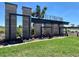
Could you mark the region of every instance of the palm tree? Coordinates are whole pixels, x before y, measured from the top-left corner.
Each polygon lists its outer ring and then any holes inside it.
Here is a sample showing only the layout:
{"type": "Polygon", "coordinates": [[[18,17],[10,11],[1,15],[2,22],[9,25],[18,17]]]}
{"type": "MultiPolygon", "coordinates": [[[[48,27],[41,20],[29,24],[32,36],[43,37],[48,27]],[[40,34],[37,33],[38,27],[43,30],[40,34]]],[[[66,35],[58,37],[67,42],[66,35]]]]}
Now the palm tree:
{"type": "Polygon", "coordinates": [[[37,5],[36,12],[36,17],[40,18],[41,17],[40,12],[41,14],[41,10],[39,5],[37,5]]]}
{"type": "Polygon", "coordinates": [[[40,18],[44,18],[45,12],[46,14],[47,7],[46,6],[41,10],[40,6],[38,4],[36,7],[36,11],[34,12],[32,12],[32,16],[35,17],[40,18]]]}
{"type": "Polygon", "coordinates": [[[44,18],[45,12],[46,14],[47,7],[45,6],[41,13],[41,18],[44,18]]]}

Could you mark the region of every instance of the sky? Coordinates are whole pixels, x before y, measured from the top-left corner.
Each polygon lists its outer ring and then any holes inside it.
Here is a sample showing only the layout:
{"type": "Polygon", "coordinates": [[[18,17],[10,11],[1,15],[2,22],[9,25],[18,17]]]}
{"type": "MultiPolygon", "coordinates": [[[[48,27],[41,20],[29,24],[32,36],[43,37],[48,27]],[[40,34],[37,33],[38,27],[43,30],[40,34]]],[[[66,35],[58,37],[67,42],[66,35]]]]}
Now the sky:
{"type": "MultiPolygon", "coordinates": [[[[22,6],[24,6],[32,8],[33,11],[35,11],[36,5],[40,5],[41,9],[45,6],[47,6],[47,10],[46,13],[47,15],[56,16],[63,17],[64,21],[70,22],[70,24],[72,24],[79,25],[79,2],[12,2],[10,3],[17,4],[18,5],[17,12],[17,13],[22,14],[22,6]]],[[[4,26],[5,24],[5,3],[4,2],[0,2],[0,26],[4,26]]],[[[22,17],[18,16],[20,17],[17,17],[17,25],[21,25],[22,23],[22,17]]]]}

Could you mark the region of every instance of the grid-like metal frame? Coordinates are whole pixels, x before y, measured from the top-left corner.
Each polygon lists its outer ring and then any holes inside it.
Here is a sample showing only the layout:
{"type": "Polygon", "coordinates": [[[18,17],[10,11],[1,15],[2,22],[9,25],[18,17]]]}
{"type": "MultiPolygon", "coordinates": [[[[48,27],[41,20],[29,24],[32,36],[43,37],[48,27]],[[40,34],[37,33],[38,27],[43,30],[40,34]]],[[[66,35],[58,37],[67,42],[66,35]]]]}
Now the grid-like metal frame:
{"type": "MultiPolygon", "coordinates": [[[[30,19],[30,15],[26,15],[21,14],[9,13],[9,34],[11,34],[11,17],[12,15],[16,16],[20,16],[27,17],[28,16],[30,19]]],[[[29,39],[30,37],[30,29],[29,31],[29,39]]],[[[9,39],[11,39],[11,35],[9,35],[9,39]]],[[[30,22],[30,20],[28,21],[30,22]]],[[[30,25],[30,23],[28,24],[30,25]]],[[[30,28],[30,27],[29,26],[29,28],[30,28]]]]}

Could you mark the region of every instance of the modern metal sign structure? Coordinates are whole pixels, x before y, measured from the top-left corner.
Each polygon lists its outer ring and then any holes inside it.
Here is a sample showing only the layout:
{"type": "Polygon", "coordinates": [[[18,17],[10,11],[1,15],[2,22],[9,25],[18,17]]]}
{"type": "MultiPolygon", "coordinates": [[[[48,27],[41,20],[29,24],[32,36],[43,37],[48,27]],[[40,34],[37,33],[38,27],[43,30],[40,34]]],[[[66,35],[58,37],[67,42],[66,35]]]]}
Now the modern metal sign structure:
{"type": "Polygon", "coordinates": [[[23,14],[17,14],[16,10],[17,12],[17,5],[8,3],[5,3],[5,38],[7,39],[11,39],[9,40],[14,39],[16,39],[16,24],[17,18],[15,17],[20,16],[24,17],[23,18],[23,37],[24,39],[28,39],[30,36],[30,18],[31,12],[31,8],[26,7],[22,7],[23,14]]]}
{"type": "Polygon", "coordinates": [[[19,7],[15,4],[7,3],[5,3],[5,39],[7,39],[11,40],[16,39],[16,34],[17,30],[16,32],[17,26],[16,27],[17,23],[17,16],[22,16],[23,18],[23,22],[22,20],[23,24],[23,39],[28,39],[32,36],[31,33],[31,23],[33,22],[35,26],[34,27],[36,33],[34,34],[37,35],[41,35],[42,37],[41,33],[43,32],[42,27],[43,29],[42,24],[44,24],[45,29],[43,30],[47,29],[45,30],[52,32],[50,33],[56,32],[57,33],[58,31],[59,34],[60,35],[59,31],[60,32],[62,32],[62,29],[60,29],[61,25],[68,24],[69,22],[60,21],[54,20],[43,19],[45,18],[42,19],[36,18],[31,17],[31,11],[32,9],[28,7],[24,7],[23,5],[22,10],[22,14],[17,14],[17,7],[19,7]],[[56,30],[57,30],[57,31],[53,31],[53,29],[56,30]]]}
{"type": "Polygon", "coordinates": [[[17,11],[17,5],[8,3],[5,3],[5,39],[16,39],[16,18],[17,20],[16,16],[12,15],[14,16],[11,16],[11,19],[9,19],[10,15],[10,13],[15,13],[16,15],[17,11]]]}

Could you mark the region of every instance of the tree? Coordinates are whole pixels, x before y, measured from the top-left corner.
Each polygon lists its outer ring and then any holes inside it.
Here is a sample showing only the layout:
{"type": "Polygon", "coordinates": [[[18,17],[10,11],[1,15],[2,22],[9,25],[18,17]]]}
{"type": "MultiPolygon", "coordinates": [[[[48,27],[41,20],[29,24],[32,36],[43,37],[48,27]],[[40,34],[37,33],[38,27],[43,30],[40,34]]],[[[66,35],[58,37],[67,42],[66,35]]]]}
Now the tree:
{"type": "Polygon", "coordinates": [[[35,6],[37,7],[36,10],[36,17],[40,18],[41,16],[41,10],[39,5],[35,6]]]}
{"type": "Polygon", "coordinates": [[[17,29],[17,36],[21,37],[22,33],[22,26],[20,24],[17,29]]]}
{"type": "Polygon", "coordinates": [[[17,27],[22,28],[22,26],[20,25],[17,27]]]}
{"type": "Polygon", "coordinates": [[[46,14],[47,7],[45,6],[41,13],[41,18],[44,18],[45,12],[46,14]]]}
{"type": "Polygon", "coordinates": [[[46,6],[41,10],[40,6],[38,4],[36,7],[36,11],[34,12],[32,12],[32,16],[35,17],[40,18],[44,18],[45,12],[46,14],[47,7],[46,6]]]}

